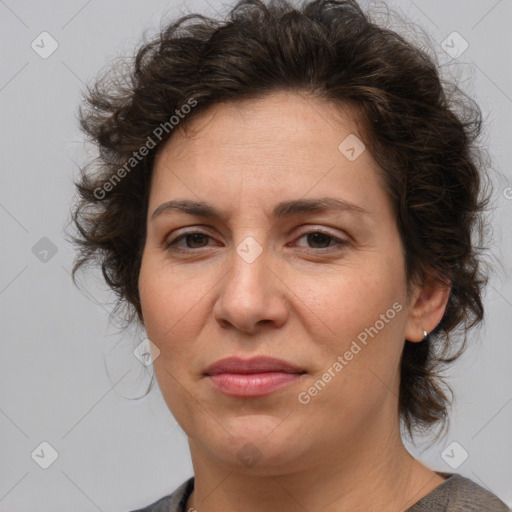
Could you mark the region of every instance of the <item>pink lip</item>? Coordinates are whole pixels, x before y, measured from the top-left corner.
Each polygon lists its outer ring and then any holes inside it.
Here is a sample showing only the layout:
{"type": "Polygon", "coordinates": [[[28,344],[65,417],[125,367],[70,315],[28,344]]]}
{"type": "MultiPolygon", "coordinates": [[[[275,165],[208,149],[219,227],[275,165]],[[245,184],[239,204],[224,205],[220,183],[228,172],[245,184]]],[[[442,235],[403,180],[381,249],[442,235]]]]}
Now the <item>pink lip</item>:
{"type": "Polygon", "coordinates": [[[264,372],[266,373],[246,374],[241,374],[225,373],[209,376],[209,378],[216,389],[230,396],[237,397],[253,397],[266,395],[279,389],[295,381],[301,377],[301,374],[296,373],[274,372],[264,372]]]}
{"type": "Polygon", "coordinates": [[[222,373],[227,373],[248,374],[272,372],[299,373],[305,373],[304,370],[286,361],[280,359],[272,358],[265,356],[258,356],[248,359],[244,359],[236,357],[231,357],[219,360],[207,367],[204,373],[207,375],[216,375],[222,373]]]}
{"type": "Polygon", "coordinates": [[[307,372],[286,361],[263,356],[259,356],[247,360],[233,357],[220,360],[209,366],[205,372],[213,386],[219,391],[234,397],[253,397],[266,395],[294,382],[307,372]]]}

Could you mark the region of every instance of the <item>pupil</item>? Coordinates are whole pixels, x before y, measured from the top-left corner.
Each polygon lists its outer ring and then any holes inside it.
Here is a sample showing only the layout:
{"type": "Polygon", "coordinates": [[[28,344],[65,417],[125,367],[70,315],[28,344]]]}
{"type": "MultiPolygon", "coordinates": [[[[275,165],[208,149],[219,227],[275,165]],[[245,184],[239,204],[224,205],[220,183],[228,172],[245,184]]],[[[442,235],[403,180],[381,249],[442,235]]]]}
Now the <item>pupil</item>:
{"type": "Polygon", "coordinates": [[[318,244],[322,245],[322,239],[324,242],[327,241],[327,246],[329,245],[328,242],[328,238],[329,240],[330,236],[323,233],[316,233],[308,234],[308,242],[310,242],[313,238],[313,244],[316,243],[320,243],[318,244]]]}
{"type": "MultiPolygon", "coordinates": [[[[196,242],[200,244],[198,245],[201,245],[201,238],[204,238],[204,235],[199,233],[195,233],[197,234],[188,235],[190,241],[191,238],[192,240],[192,245],[196,243],[196,242]]],[[[188,245],[190,245],[189,243],[188,245]]]]}

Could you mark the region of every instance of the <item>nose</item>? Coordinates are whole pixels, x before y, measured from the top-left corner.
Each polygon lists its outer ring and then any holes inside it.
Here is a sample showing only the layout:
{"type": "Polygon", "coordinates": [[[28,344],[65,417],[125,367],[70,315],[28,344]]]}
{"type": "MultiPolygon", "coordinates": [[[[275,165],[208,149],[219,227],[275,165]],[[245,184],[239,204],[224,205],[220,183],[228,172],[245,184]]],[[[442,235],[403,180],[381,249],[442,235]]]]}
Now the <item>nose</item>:
{"type": "Polygon", "coordinates": [[[254,334],[265,325],[270,325],[275,328],[282,326],[286,321],[288,314],[288,308],[285,294],[287,289],[279,275],[278,265],[273,264],[271,255],[265,249],[252,261],[243,252],[244,247],[241,243],[237,253],[234,249],[230,263],[231,268],[222,281],[221,290],[213,309],[214,317],[221,327],[227,329],[231,328],[248,333],[254,334]]]}

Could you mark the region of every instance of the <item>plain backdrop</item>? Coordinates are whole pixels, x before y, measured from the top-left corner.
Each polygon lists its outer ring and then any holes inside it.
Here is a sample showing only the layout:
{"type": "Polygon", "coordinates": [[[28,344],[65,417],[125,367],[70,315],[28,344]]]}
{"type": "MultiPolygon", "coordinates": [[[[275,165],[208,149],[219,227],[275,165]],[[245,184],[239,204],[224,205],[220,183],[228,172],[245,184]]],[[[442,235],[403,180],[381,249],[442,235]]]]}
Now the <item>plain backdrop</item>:
{"type": "MultiPolygon", "coordinates": [[[[0,271],[1,356],[0,361],[0,512],[125,511],[148,504],[172,491],[193,473],[185,436],[169,412],[157,386],[142,400],[130,400],[144,394],[152,368],[146,369],[132,353],[144,334],[134,330],[121,333],[107,320],[113,301],[97,270],[79,276],[83,288],[74,288],[69,274],[74,254],[63,233],[71,208],[78,165],[88,156],[75,116],[84,86],[116,56],[129,54],[145,33],[154,34],[164,17],[172,19],[192,10],[217,17],[227,9],[219,0],[187,2],[175,0],[0,0],[1,65],[0,70],[1,148],[0,220],[3,238],[0,271]]],[[[408,447],[412,453],[436,470],[461,473],[485,487],[512,506],[512,341],[511,219],[512,213],[512,146],[510,122],[512,118],[512,67],[510,63],[512,2],[505,0],[394,0],[387,4],[422,27],[432,40],[441,62],[460,73],[460,85],[477,100],[483,111],[486,125],[483,140],[492,156],[496,177],[493,253],[503,264],[493,277],[485,296],[486,320],[482,329],[471,336],[468,351],[449,371],[455,398],[448,435],[434,443],[427,437],[408,447]],[[466,51],[455,57],[444,51],[448,47],[466,51]],[[447,464],[447,452],[458,467],[447,464]]]]}

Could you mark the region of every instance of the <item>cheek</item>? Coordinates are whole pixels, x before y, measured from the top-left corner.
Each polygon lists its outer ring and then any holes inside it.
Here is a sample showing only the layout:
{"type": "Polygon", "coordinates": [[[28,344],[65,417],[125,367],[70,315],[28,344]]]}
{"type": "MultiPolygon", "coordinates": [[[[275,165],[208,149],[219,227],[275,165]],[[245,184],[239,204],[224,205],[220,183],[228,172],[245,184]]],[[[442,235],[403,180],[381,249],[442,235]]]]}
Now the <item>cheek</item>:
{"type": "MultiPolygon", "coordinates": [[[[400,301],[401,295],[396,287],[392,276],[374,267],[367,267],[364,272],[354,268],[341,271],[330,279],[322,282],[321,286],[309,287],[304,300],[307,305],[314,311],[331,333],[337,337],[341,335],[343,339],[356,338],[358,334],[374,324],[379,320],[381,314],[385,315],[395,302],[400,301]]],[[[391,311],[389,315],[395,317],[395,311],[391,311]]]]}
{"type": "Polygon", "coordinates": [[[199,280],[179,269],[173,269],[159,263],[148,257],[142,262],[139,280],[139,286],[141,305],[146,331],[150,339],[154,340],[157,345],[166,344],[169,339],[182,339],[184,327],[187,326],[187,337],[192,339],[195,335],[194,326],[200,329],[200,323],[191,321],[201,310],[205,301],[203,297],[207,294],[209,287],[205,280],[199,280]]]}
{"type": "Polygon", "coordinates": [[[328,393],[318,401],[319,405],[325,398],[325,406],[331,400],[354,404],[361,400],[378,399],[379,390],[374,388],[380,384],[383,392],[393,385],[403,344],[403,337],[405,304],[403,298],[403,291],[397,285],[400,281],[400,277],[397,273],[376,264],[368,267],[365,272],[357,271],[339,272],[336,278],[330,279],[317,288],[308,305],[322,321],[323,328],[328,340],[323,343],[324,350],[322,374],[330,368],[336,375],[330,388],[337,395],[328,397],[328,393]],[[343,369],[337,371],[333,366],[338,360],[339,355],[342,359],[343,369]]]}
{"type": "Polygon", "coordinates": [[[185,424],[185,418],[194,417],[194,400],[190,400],[190,393],[193,393],[187,373],[197,362],[197,349],[195,343],[199,336],[202,326],[198,316],[204,303],[201,299],[209,288],[204,284],[204,290],[199,282],[192,277],[183,277],[180,272],[165,268],[154,259],[146,256],[142,263],[139,280],[139,289],[145,328],[148,338],[159,348],[159,354],[153,365],[156,378],[166,404],[180,424],[185,424]]]}

